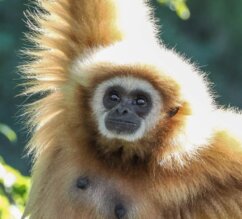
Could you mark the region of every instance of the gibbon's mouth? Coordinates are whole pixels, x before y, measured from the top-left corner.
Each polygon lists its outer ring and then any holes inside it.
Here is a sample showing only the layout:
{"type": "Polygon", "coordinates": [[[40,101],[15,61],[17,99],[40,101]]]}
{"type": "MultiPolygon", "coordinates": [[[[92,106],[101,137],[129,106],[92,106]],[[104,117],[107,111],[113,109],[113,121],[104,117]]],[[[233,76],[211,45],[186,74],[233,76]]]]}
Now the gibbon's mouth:
{"type": "Polygon", "coordinates": [[[139,126],[139,124],[125,120],[115,119],[107,119],[105,123],[107,129],[110,131],[120,134],[131,134],[138,130],[139,126]]]}
{"type": "Polygon", "coordinates": [[[137,126],[137,124],[136,123],[124,120],[111,119],[107,120],[110,122],[122,124],[127,124],[137,126]]]}

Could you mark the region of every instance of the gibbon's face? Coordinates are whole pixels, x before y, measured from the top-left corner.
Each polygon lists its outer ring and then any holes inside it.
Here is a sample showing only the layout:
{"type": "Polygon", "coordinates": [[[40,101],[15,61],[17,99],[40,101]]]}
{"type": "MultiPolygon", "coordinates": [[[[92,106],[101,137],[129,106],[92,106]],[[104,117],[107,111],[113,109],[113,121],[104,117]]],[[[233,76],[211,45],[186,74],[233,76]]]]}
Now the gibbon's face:
{"type": "Polygon", "coordinates": [[[162,98],[159,93],[148,81],[130,76],[117,76],[100,83],[95,90],[91,105],[100,134],[109,139],[120,139],[128,141],[133,141],[141,139],[147,132],[154,128],[160,119],[163,106],[162,98]]]}

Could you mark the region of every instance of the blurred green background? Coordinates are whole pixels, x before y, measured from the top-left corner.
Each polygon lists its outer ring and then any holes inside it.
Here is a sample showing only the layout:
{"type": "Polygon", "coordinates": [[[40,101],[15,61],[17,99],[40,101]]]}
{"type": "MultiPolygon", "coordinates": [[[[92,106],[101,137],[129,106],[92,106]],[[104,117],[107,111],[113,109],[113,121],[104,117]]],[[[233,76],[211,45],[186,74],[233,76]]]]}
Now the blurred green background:
{"type": "MultiPolygon", "coordinates": [[[[174,48],[197,64],[203,71],[207,72],[211,81],[214,82],[214,89],[218,95],[217,103],[231,106],[242,107],[242,0],[221,0],[217,1],[205,0],[153,0],[152,3],[155,7],[155,13],[161,24],[161,38],[169,48],[174,48]]],[[[4,158],[5,162],[0,158],[0,205],[4,203],[1,199],[2,191],[7,191],[6,195],[10,201],[11,195],[7,187],[1,190],[1,172],[1,164],[6,167],[6,163],[15,168],[25,175],[29,175],[30,163],[29,158],[24,158],[24,153],[23,148],[27,141],[29,134],[24,129],[24,125],[19,118],[18,113],[20,106],[27,102],[23,98],[15,96],[20,92],[20,88],[17,86],[20,82],[20,77],[16,68],[23,61],[18,53],[20,49],[28,47],[28,43],[24,39],[23,32],[28,31],[25,24],[23,13],[27,8],[32,10],[32,6],[25,0],[0,0],[0,157],[4,158]]],[[[19,173],[14,170],[9,170],[14,174],[16,178],[20,177],[19,173]]],[[[24,186],[29,185],[25,178],[21,178],[24,186]]],[[[22,195],[25,187],[22,187],[22,195]]]]}

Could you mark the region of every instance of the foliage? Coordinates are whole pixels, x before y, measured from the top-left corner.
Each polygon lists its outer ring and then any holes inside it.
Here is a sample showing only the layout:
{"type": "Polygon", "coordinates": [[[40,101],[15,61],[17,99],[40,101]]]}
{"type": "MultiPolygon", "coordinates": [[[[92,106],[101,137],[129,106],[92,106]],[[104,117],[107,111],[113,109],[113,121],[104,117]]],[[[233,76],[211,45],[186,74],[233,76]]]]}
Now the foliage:
{"type": "Polygon", "coordinates": [[[0,218],[4,219],[8,219],[12,218],[14,219],[21,218],[22,213],[26,202],[27,194],[30,183],[30,182],[29,178],[21,175],[20,172],[13,168],[7,165],[1,157],[0,159],[0,218]]]}
{"type": "Polygon", "coordinates": [[[190,17],[190,11],[186,3],[186,0],[156,0],[160,3],[165,4],[172,10],[175,11],[180,18],[186,20],[190,17]]]}
{"type": "MultiPolygon", "coordinates": [[[[29,177],[24,176],[17,170],[10,166],[6,164],[2,157],[0,157],[0,219],[20,219],[27,199],[28,189],[30,185],[30,181],[29,177]]],[[[15,132],[7,126],[3,124],[0,124],[0,133],[4,134],[11,142],[16,141],[17,138],[15,132]]]]}
{"type": "Polygon", "coordinates": [[[10,142],[16,142],[17,138],[16,133],[6,125],[0,123],[0,133],[7,137],[10,142]]]}

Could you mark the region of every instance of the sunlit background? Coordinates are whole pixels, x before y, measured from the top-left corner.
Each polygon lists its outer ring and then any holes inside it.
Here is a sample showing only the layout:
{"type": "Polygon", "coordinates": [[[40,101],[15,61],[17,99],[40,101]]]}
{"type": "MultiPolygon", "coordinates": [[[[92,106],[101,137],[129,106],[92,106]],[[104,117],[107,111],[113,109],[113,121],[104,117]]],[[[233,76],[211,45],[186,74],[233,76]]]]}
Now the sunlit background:
{"type": "MultiPolygon", "coordinates": [[[[228,106],[242,107],[242,5],[242,1],[229,0],[210,1],[212,0],[153,0],[152,3],[155,7],[155,13],[161,24],[161,38],[166,45],[170,48],[174,48],[197,64],[205,72],[207,72],[210,80],[215,83],[213,87],[217,94],[217,99],[218,103],[228,106]]],[[[21,175],[29,175],[30,163],[30,158],[24,158],[24,146],[28,138],[28,133],[24,130],[24,126],[18,116],[22,104],[26,103],[26,99],[15,96],[21,91],[18,85],[21,81],[16,67],[25,59],[19,55],[19,50],[28,47],[28,43],[24,39],[23,32],[27,31],[23,14],[26,9],[33,10],[32,5],[25,0],[0,0],[0,218],[19,218],[25,202],[26,191],[29,185],[29,179],[21,175]]]]}

